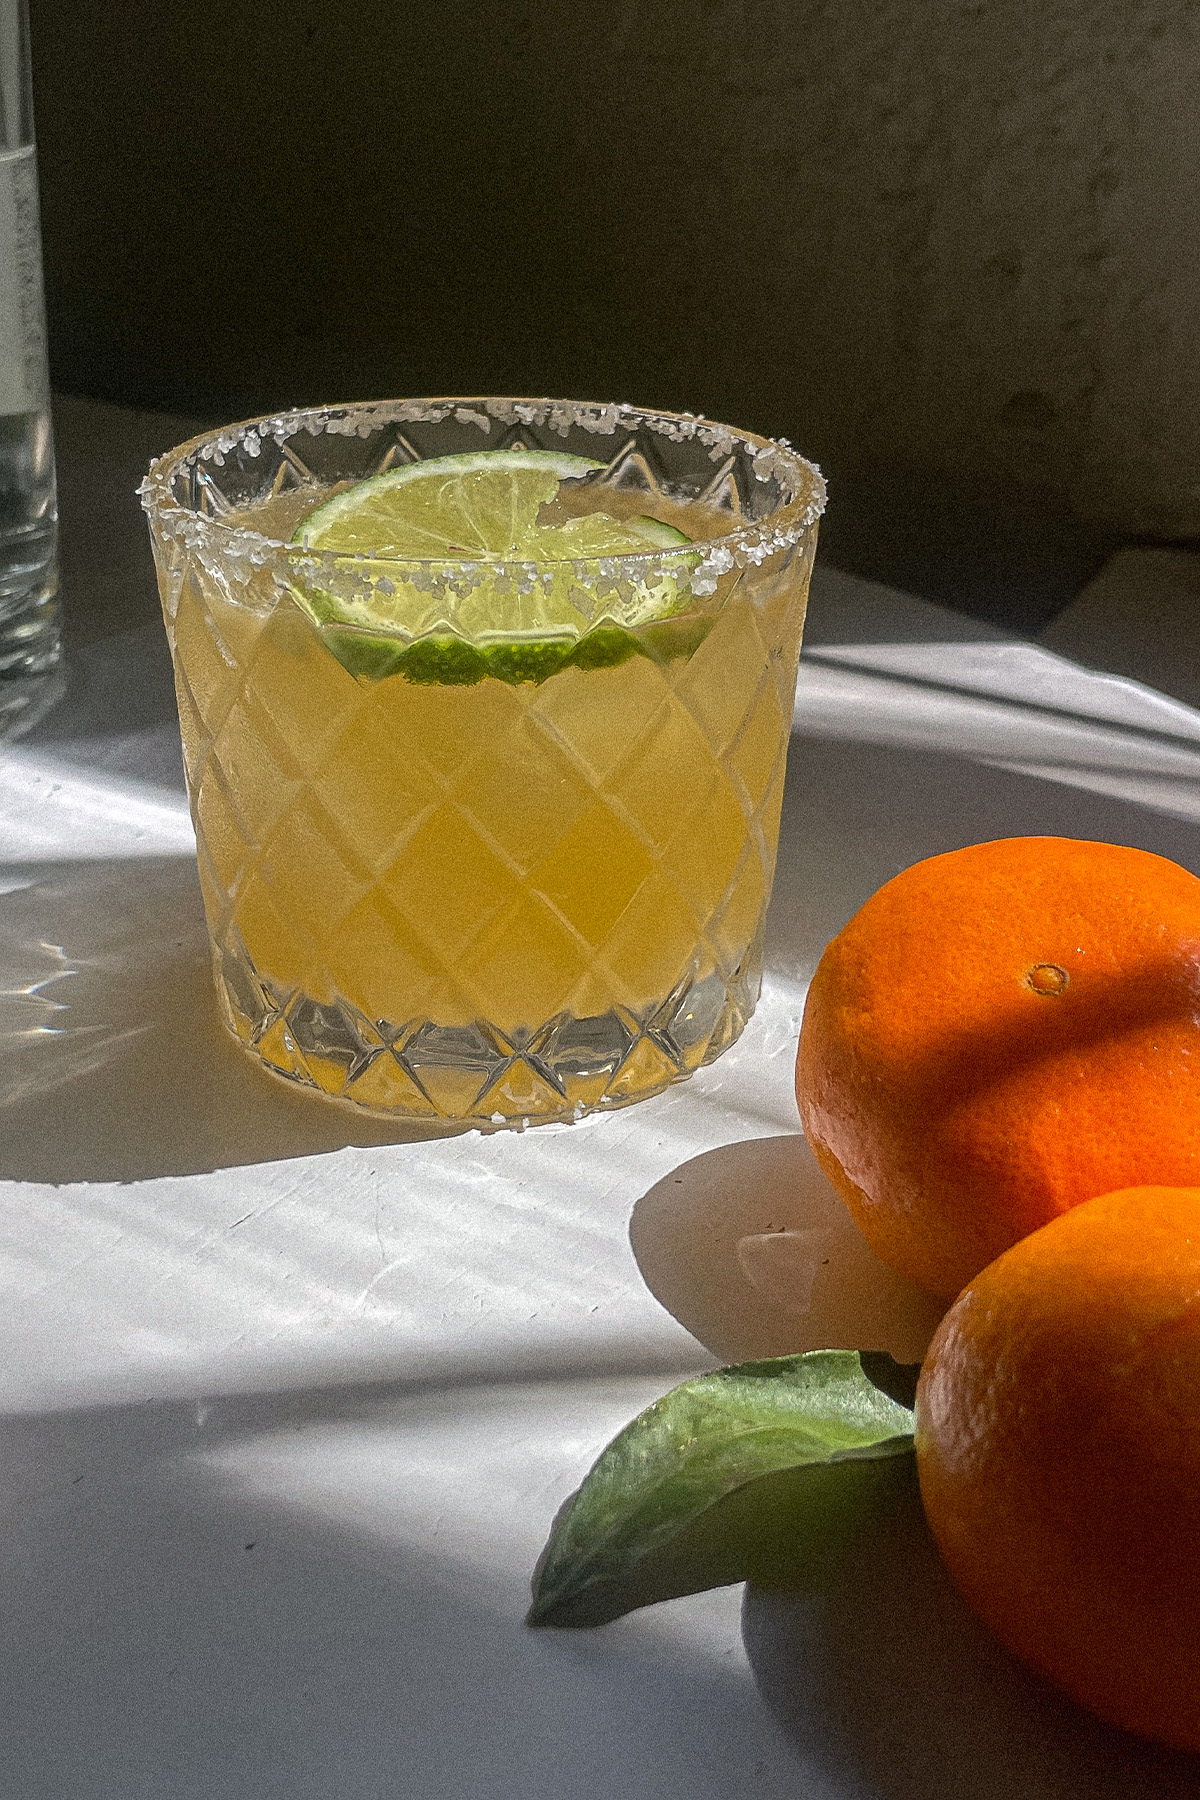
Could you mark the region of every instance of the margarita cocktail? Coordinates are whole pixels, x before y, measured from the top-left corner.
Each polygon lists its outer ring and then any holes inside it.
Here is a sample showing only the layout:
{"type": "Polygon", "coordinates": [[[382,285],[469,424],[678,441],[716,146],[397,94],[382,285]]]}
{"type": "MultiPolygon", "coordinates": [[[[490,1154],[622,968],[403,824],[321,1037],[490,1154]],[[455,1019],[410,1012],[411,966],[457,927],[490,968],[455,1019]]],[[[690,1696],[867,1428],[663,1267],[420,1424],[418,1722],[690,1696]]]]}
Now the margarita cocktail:
{"type": "Polygon", "coordinates": [[[183,743],[220,1004],[229,1029],[274,1072],[322,1093],[388,1114],[483,1123],[572,1116],[652,1094],[711,1060],[738,1036],[757,999],[800,639],[822,490],[819,475],[789,448],[689,417],[565,403],[485,400],[384,403],[284,415],[202,438],[156,463],[144,487],[176,673],[183,743]]]}

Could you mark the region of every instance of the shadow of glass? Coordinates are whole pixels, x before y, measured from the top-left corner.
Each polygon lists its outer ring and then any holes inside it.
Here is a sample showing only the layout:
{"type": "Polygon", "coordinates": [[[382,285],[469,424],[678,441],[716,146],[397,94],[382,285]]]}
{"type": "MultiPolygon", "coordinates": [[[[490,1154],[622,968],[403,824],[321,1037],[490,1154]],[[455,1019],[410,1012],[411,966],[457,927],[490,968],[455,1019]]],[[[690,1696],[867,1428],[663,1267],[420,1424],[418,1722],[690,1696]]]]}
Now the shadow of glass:
{"type": "Polygon", "coordinates": [[[883,1495],[867,1529],[857,1533],[852,1552],[814,1568],[790,1593],[748,1587],[743,1608],[743,1637],[760,1693],[826,1793],[878,1800],[1133,1800],[1183,1800],[1200,1792],[1200,1765],[1190,1758],[1141,1741],[1090,1717],[1010,1657],[968,1610],[949,1580],[923,1519],[913,1463],[905,1462],[906,1482],[883,1495]]]}
{"type": "Polygon", "coordinates": [[[688,1160],[648,1191],[635,1206],[630,1225],[631,1246],[643,1277],[659,1302],[719,1360],[734,1361],[822,1348],[883,1350],[902,1363],[919,1363],[945,1306],[883,1265],[872,1253],[817,1165],[800,1134],[732,1143],[688,1160]]]}
{"type": "Polygon", "coordinates": [[[446,1130],[393,1126],[301,1093],[262,1071],[235,1045],[219,1023],[194,860],[189,855],[65,863],[27,874],[27,884],[0,895],[0,1177],[53,1183],[138,1180],[285,1159],[355,1145],[373,1145],[447,1135],[446,1130]]]}

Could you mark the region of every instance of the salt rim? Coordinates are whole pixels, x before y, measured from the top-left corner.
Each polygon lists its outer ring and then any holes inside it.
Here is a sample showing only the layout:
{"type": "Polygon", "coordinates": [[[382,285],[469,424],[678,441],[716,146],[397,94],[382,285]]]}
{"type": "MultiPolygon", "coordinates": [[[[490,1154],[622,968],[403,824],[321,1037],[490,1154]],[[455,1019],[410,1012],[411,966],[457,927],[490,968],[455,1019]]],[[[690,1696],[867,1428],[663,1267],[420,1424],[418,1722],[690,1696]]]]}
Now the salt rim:
{"type": "Polygon", "coordinates": [[[699,598],[714,593],[721,577],[736,567],[754,567],[800,542],[825,510],[826,484],[818,466],[796,452],[787,440],[763,438],[687,413],[654,412],[624,404],[502,398],[447,398],[368,402],[304,409],[248,420],[190,440],[155,459],[137,491],[155,529],[201,555],[219,553],[221,563],[260,568],[282,557],[305,580],[333,583],[339,591],[392,587],[384,570],[404,571],[404,583],[428,591],[449,586],[464,597],[484,581],[501,588],[510,579],[523,594],[565,567],[611,580],[644,578],[649,571],[670,571],[699,598]],[[749,454],[756,479],[777,481],[784,495],[783,503],[768,519],[680,549],[627,552],[601,558],[565,558],[552,562],[428,559],[378,559],[366,554],[325,552],[291,544],[178,504],[171,483],[182,464],[207,461],[220,468],[235,447],[256,458],[268,440],[281,447],[297,434],[367,437],[386,424],[439,423],[450,417],[489,432],[492,423],[546,427],[565,438],[573,426],[598,436],[641,425],[672,443],[698,438],[715,464],[741,449],[749,454]]]}

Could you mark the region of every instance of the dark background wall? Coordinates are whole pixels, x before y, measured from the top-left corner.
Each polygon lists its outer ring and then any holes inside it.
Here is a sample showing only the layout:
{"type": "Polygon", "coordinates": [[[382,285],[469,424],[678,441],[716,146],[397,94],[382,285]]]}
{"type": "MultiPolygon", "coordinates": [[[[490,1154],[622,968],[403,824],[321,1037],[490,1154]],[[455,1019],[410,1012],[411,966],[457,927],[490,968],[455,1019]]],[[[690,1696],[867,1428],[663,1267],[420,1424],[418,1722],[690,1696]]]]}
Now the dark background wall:
{"type": "Polygon", "coordinates": [[[790,438],[831,468],[842,509],[920,557],[925,518],[964,519],[964,564],[980,532],[1028,547],[1028,561],[1093,561],[1115,534],[1187,538],[1199,532],[1200,141],[1187,128],[1200,78],[1196,0],[496,0],[99,0],[31,0],[53,369],[61,389],[215,418],[314,400],[425,392],[549,392],[690,408],[790,438]]]}

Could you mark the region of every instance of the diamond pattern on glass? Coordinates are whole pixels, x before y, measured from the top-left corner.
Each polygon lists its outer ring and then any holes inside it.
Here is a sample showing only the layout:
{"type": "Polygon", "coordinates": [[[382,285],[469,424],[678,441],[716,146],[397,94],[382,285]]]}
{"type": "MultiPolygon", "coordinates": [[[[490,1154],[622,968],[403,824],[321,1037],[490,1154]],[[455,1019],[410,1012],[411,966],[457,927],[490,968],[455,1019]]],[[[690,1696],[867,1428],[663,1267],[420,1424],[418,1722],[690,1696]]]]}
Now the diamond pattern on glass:
{"type": "Polygon", "coordinates": [[[676,689],[679,698],[697,720],[715,754],[722,757],[739,730],[756,698],[769,659],[758,630],[753,604],[729,605],[679,674],[676,689]]]}
{"type": "Polygon", "coordinates": [[[605,469],[603,479],[612,486],[637,489],[653,497],[661,497],[663,476],[656,459],[647,445],[639,446],[637,438],[631,438],[610,460],[605,469]]]}
{"type": "Polygon", "coordinates": [[[656,1092],[708,1062],[740,1032],[754,1005],[787,725],[779,683],[752,616],[723,621],[688,662],[665,668],[639,658],[613,708],[612,672],[568,671],[541,686],[477,694],[355,682],[282,607],[266,618],[239,664],[207,609],[186,608],[176,642],[206,904],[218,947],[217,975],[230,1028],[278,1075],[378,1112],[480,1121],[573,1116],[656,1092]],[[719,682],[695,665],[721,654],[719,682]]]}
{"type": "Polygon", "coordinates": [[[403,432],[397,428],[386,434],[386,441],[372,467],[371,474],[382,474],[393,468],[421,460],[418,453],[403,432]]]}
{"type": "Polygon", "coordinates": [[[655,718],[672,690],[662,669],[648,658],[636,658],[628,664],[623,674],[621,710],[615,714],[608,685],[594,680],[587,671],[569,669],[532,691],[528,706],[532,720],[568,754],[590,785],[600,786],[620,762],[630,754],[630,745],[655,718]]]}
{"type": "MultiPolygon", "coordinates": [[[[331,655],[291,597],[285,569],[190,553],[183,535],[156,543],[165,614],[173,640],[185,757],[221,1006],[229,1028],[267,1068],[298,1085],[385,1115],[489,1122],[575,1116],[653,1094],[712,1060],[737,1037],[756,1004],[809,551],[805,543],[735,578],[710,630],[683,656],[638,655],[610,668],[564,670],[538,685],[421,686],[399,678],[359,682],[331,655]]],[[[191,505],[209,510],[287,495],[330,476],[362,476],[446,450],[441,425],[382,417],[347,432],[248,440],[191,474],[191,505]]],[[[607,461],[603,481],[647,496],[647,510],[670,489],[671,445],[601,432],[569,447],[607,461]]],[[[697,452],[701,487],[737,521],[751,517],[754,483],[746,457],[697,452]]],[[[562,448],[553,420],[532,427],[519,417],[487,442],[562,448]]]]}
{"type": "Polygon", "coordinates": [[[518,876],[526,875],[571,828],[592,799],[592,786],[571,755],[541,725],[538,719],[523,713],[514,719],[502,740],[489,743],[485,753],[471,756],[449,788],[462,812],[469,815],[473,829],[500,854],[518,876]]]}
{"type": "Polygon", "coordinates": [[[738,478],[738,458],[731,456],[726,459],[702,493],[700,497],[703,502],[719,507],[731,513],[734,518],[743,519],[747,513],[746,500],[738,478]]]}

